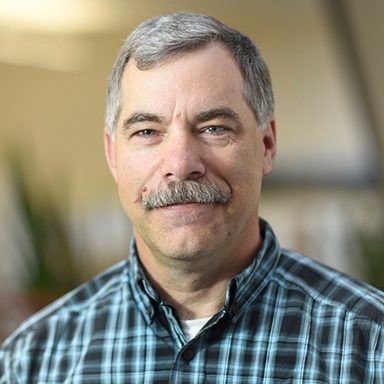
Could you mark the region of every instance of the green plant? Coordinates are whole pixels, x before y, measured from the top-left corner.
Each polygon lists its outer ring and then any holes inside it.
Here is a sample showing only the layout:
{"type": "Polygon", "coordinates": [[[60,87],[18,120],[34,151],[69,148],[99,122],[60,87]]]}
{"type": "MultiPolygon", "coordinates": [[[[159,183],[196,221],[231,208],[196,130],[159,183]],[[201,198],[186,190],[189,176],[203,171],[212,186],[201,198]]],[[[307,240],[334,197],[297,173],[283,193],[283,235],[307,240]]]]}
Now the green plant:
{"type": "Polygon", "coordinates": [[[384,291],[384,230],[382,231],[378,231],[376,234],[362,235],[361,238],[362,251],[364,259],[366,270],[367,281],[371,284],[380,289],[384,291]]]}
{"type": "MultiPolygon", "coordinates": [[[[27,166],[20,156],[14,155],[10,157],[9,166],[11,183],[18,213],[21,219],[22,227],[27,236],[27,244],[20,244],[19,248],[27,267],[29,275],[26,280],[26,288],[35,291],[47,290],[66,291],[79,284],[81,279],[76,268],[76,261],[77,257],[63,211],[42,186],[36,194],[36,188],[32,188],[32,183],[26,172],[27,166]]],[[[33,175],[33,185],[39,182],[36,171],[33,175]]],[[[30,163],[28,168],[30,172],[30,163]]]]}

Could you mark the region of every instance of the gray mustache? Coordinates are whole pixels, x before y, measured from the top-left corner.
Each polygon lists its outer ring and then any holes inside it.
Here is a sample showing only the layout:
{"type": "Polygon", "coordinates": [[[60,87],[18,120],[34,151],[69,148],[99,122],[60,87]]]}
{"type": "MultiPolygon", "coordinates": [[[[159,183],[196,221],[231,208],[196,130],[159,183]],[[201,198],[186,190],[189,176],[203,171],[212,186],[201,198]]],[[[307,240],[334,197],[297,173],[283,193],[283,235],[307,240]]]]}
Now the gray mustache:
{"type": "Polygon", "coordinates": [[[216,185],[200,183],[189,179],[188,181],[172,182],[155,191],[150,192],[147,194],[142,196],[142,204],[145,210],[149,211],[150,210],[176,204],[191,203],[214,204],[227,204],[231,199],[231,193],[223,190],[216,185]]]}

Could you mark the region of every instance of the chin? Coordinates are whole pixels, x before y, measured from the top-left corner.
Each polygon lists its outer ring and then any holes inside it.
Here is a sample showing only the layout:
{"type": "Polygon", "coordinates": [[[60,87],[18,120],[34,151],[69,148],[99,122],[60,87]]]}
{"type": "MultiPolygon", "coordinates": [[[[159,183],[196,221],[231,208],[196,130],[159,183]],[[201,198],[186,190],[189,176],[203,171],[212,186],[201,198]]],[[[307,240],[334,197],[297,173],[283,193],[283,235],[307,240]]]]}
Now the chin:
{"type": "Polygon", "coordinates": [[[173,259],[185,260],[191,259],[195,260],[197,258],[204,256],[207,252],[207,247],[202,246],[201,242],[196,242],[186,241],[184,242],[169,242],[163,249],[163,254],[173,259]]]}
{"type": "Polygon", "coordinates": [[[164,259],[186,261],[191,260],[195,261],[201,258],[207,259],[210,254],[214,255],[220,251],[221,245],[225,243],[225,232],[211,222],[211,226],[203,223],[183,225],[175,226],[177,225],[156,225],[156,230],[147,227],[140,231],[142,236],[140,236],[148,252],[154,256],[158,255],[164,259]]]}
{"type": "Polygon", "coordinates": [[[186,234],[185,236],[169,237],[164,237],[165,241],[158,245],[159,251],[165,256],[171,259],[178,260],[188,261],[189,260],[196,260],[202,257],[206,257],[206,255],[212,253],[213,249],[215,248],[212,239],[205,236],[193,236],[186,234]]]}

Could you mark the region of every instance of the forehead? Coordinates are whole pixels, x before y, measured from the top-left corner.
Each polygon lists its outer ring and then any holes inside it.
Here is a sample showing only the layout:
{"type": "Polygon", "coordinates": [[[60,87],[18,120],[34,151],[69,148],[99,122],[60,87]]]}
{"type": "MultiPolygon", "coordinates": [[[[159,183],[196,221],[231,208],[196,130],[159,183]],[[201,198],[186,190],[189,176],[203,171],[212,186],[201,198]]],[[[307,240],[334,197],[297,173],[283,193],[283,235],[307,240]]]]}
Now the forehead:
{"type": "Polygon", "coordinates": [[[191,52],[177,55],[153,66],[149,69],[141,70],[137,68],[135,61],[129,61],[124,71],[122,81],[122,92],[124,101],[131,99],[133,98],[128,96],[145,94],[149,98],[151,92],[161,91],[165,97],[165,93],[185,92],[189,91],[190,93],[197,92],[203,93],[217,91],[216,93],[243,90],[243,80],[237,64],[228,49],[219,43],[213,43],[191,52]]]}

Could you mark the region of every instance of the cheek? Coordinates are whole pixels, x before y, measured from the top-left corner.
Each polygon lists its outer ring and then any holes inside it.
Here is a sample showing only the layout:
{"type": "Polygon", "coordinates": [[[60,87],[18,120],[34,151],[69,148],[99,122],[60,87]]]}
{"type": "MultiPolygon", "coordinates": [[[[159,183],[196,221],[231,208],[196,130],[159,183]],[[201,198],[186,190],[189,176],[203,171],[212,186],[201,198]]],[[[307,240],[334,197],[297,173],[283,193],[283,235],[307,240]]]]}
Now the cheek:
{"type": "Polygon", "coordinates": [[[120,197],[125,200],[129,196],[131,196],[136,193],[139,188],[139,169],[136,163],[130,157],[118,155],[116,165],[116,180],[120,197]]]}
{"type": "Polygon", "coordinates": [[[257,196],[261,185],[263,165],[263,160],[261,155],[257,153],[257,149],[254,147],[250,149],[245,149],[235,157],[233,159],[228,165],[230,167],[231,179],[229,181],[233,190],[234,199],[238,194],[241,200],[249,198],[249,196],[257,196]]]}
{"type": "Polygon", "coordinates": [[[117,159],[118,159],[116,168],[117,182],[120,198],[122,201],[123,205],[127,206],[131,204],[140,203],[143,191],[152,187],[156,187],[155,178],[156,180],[156,166],[154,161],[147,155],[142,155],[136,151],[134,152],[128,149],[127,149],[118,154],[117,159]]]}
{"type": "Polygon", "coordinates": [[[137,179],[140,172],[140,167],[143,166],[143,163],[133,152],[125,143],[120,142],[116,152],[116,160],[117,178],[119,184],[133,183],[137,179]]]}
{"type": "Polygon", "coordinates": [[[239,149],[232,157],[230,164],[232,164],[233,171],[237,177],[245,179],[250,182],[254,179],[258,179],[262,173],[263,165],[263,157],[259,147],[254,146],[250,146],[246,145],[239,149]]]}

